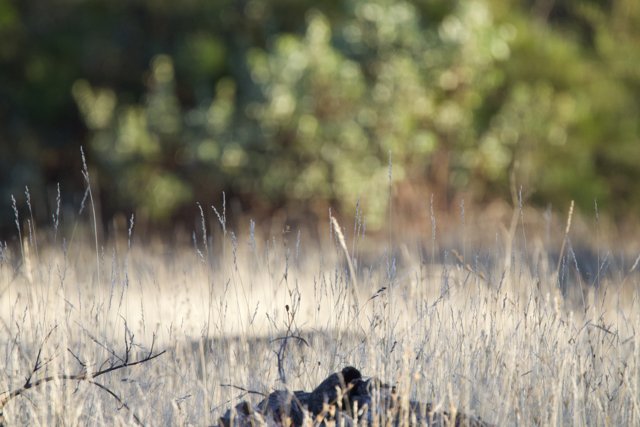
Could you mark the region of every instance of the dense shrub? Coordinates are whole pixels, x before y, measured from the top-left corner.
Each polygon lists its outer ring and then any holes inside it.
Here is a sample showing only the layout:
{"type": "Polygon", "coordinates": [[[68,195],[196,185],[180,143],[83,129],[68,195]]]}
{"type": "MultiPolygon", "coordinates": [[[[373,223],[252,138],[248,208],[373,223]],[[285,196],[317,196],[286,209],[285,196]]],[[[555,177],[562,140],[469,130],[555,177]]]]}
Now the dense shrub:
{"type": "MultiPolygon", "coordinates": [[[[17,2],[2,0],[0,4],[0,79],[0,136],[5,142],[0,149],[2,204],[28,184],[36,189],[60,180],[69,192],[82,186],[73,152],[84,143],[95,166],[105,213],[134,209],[157,222],[173,217],[197,200],[208,200],[222,190],[251,205],[276,207],[291,204],[315,209],[331,203],[348,211],[362,198],[372,225],[379,223],[386,202],[390,157],[393,161],[393,181],[422,182],[440,195],[469,190],[478,201],[509,196],[511,187],[523,185],[539,203],[563,203],[573,199],[589,210],[595,200],[620,214],[638,213],[640,169],[634,164],[640,157],[639,101],[640,11],[633,0],[621,0],[605,7],[594,1],[549,6],[525,1],[435,1],[341,0],[314,5],[309,1],[185,2],[57,1],[45,8],[35,1],[17,2]]],[[[10,222],[7,206],[3,223],[10,222]]]]}

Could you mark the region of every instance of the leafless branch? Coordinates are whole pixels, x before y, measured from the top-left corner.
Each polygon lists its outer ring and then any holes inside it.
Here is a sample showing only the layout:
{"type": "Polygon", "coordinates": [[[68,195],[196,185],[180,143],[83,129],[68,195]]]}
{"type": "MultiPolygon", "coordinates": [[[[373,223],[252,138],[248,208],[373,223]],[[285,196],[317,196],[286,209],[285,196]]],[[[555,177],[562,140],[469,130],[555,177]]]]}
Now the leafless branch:
{"type": "Polygon", "coordinates": [[[248,394],[256,394],[266,398],[267,394],[258,391],[252,390],[251,390],[232,384],[220,384],[221,387],[228,387],[236,389],[244,392],[248,394]]]}
{"type": "Polygon", "coordinates": [[[284,361],[287,345],[290,338],[295,338],[309,346],[309,343],[301,337],[297,335],[293,335],[292,327],[294,323],[296,312],[296,308],[292,308],[288,305],[284,305],[288,316],[286,336],[274,338],[271,342],[281,340],[282,342],[277,352],[275,352],[277,357],[278,371],[280,379],[283,384],[286,384],[286,375],[284,369],[284,361]]]}
{"type": "Polygon", "coordinates": [[[53,381],[85,381],[105,391],[113,397],[125,408],[131,412],[134,419],[138,425],[144,425],[126,403],[110,389],[94,380],[96,378],[114,371],[148,362],[164,354],[165,350],[155,354],[153,350],[156,338],[154,333],[150,351],[140,359],[131,361],[131,352],[133,345],[133,335],[125,326],[125,354],[121,356],[117,355],[114,351],[90,335],[91,339],[102,348],[106,350],[111,356],[102,363],[99,369],[92,371],[88,371],[87,364],[83,361],[69,349],[68,350],[81,367],[80,371],[74,374],[64,374],[51,375],[37,379],[33,378],[41,368],[51,362],[52,358],[42,362],[42,351],[45,344],[55,327],[47,334],[40,347],[33,368],[25,382],[20,388],[0,393],[0,427],[4,427],[6,423],[3,413],[4,406],[14,398],[24,395],[27,391],[53,381]]]}

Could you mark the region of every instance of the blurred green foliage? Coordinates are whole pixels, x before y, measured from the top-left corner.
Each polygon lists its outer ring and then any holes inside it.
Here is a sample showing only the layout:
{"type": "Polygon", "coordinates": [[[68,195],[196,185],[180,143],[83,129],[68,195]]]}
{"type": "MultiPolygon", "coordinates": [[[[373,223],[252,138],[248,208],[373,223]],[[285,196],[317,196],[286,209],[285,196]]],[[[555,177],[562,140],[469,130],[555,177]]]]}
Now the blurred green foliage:
{"type": "Polygon", "coordinates": [[[318,3],[307,0],[239,0],[169,2],[161,0],[54,0],[50,1],[0,0],[0,188],[3,206],[26,185],[47,190],[59,182],[77,197],[82,195],[78,145],[86,144],[106,216],[133,209],[154,221],[166,221],[194,207],[194,200],[211,200],[225,190],[247,205],[274,208],[289,204],[314,209],[330,203],[351,212],[361,198],[373,227],[384,219],[391,155],[394,182],[418,182],[443,195],[468,190],[478,202],[508,197],[514,183],[533,193],[534,202],[562,205],[573,199],[589,210],[595,201],[620,218],[640,213],[640,3],[635,0],[598,1],[490,0],[335,0],[318,3]]]}

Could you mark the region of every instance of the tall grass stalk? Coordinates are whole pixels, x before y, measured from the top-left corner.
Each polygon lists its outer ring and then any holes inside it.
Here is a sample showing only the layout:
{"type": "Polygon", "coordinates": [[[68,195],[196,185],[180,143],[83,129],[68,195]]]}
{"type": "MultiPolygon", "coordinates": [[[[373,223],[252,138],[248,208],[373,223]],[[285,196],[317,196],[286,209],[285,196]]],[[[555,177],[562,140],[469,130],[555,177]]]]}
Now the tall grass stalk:
{"type": "Polygon", "coordinates": [[[34,218],[32,206],[31,201],[31,196],[28,187],[25,186],[25,198],[27,206],[29,213],[28,227],[29,235],[29,243],[33,248],[35,255],[36,261],[39,256],[38,247],[36,227],[36,223],[34,218]]]}
{"type": "Polygon", "coordinates": [[[54,233],[53,239],[54,243],[57,242],[58,230],[60,222],[60,212],[61,200],[60,183],[58,182],[56,186],[56,190],[55,209],[51,216],[52,221],[52,225],[54,233]]]}
{"type": "Polygon", "coordinates": [[[102,283],[100,268],[100,255],[99,244],[98,227],[96,215],[96,211],[91,184],[89,172],[86,160],[84,151],[82,145],[80,149],[82,161],[82,174],[85,181],[87,187],[86,189],[89,199],[91,207],[92,218],[94,238],[96,258],[96,267],[97,283],[100,284],[102,283]]]}
{"type": "Polygon", "coordinates": [[[359,309],[359,303],[357,293],[357,289],[358,289],[356,272],[354,268],[352,260],[347,247],[345,239],[340,226],[338,222],[335,217],[331,216],[332,225],[339,242],[340,246],[343,251],[348,267],[349,271],[350,287],[354,306],[357,312],[359,309]]]}
{"type": "Polygon", "coordinates": [[[558,274],[560,270],[561,263],[564,258],[564,254],[566,247],[567,240],[571,229],[574,207],[574,202],[572,199],[571,201],[568,213],[567,218],[564,234],[560,251],[556,270],[556,274],[558,274]]]}
{"type": "Polygon", "coordinates": [[[25,262],[24,246],[22,238],[21,225],[20,226],[19,212],[17,206],[16,200],[13,194],[11,195],[12,207],[14,214],[14,221],[17,231],[18,235],[18,239],[20,243],[21,259],[24,264],[24,260],[25,262]]]}

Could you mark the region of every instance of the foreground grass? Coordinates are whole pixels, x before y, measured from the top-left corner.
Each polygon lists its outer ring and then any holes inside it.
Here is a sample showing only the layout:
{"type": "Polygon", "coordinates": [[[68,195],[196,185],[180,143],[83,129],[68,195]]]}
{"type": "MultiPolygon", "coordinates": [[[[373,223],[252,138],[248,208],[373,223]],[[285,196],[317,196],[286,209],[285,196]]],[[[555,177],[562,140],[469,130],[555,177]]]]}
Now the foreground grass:
{"type": "Polygon", "coordinates": [[[118,399],[88,381],[51,381],[8,402],[3,410],[7,423],[19,425],[130,425],[139,422],[149,425],[210,425],[238,399],[261,399],[247,391],[268,392],[276,388],[311,389],[329,373],[353,364],[365,374],[395,383],[410,398],[472,413],[499,425],[640,425],[640,346],[636,332],[640,330],[639,279],[632,265],[598,279],[595,287],[581,279],[572,247],[558,261],[529,235],[529,249],[488,241],[481,249],[447,250],[433,235],[420,245],[384,242],[376,249],[366,251],[365,239],[343,239],[334,228],[323,243],[291,233],[259,240],[253,230],[247,236],[199,230],[192,246],[117,240],[103,244],[97,258],[91,238],[36,244],[26,237],[22,247],[3,247],[0,266],[0,393],[22,387],[26,379],[98,370],[127,356],[142,357],[154,349],[167,352],[153,361],[106,374],[96,382],[114,392],[118,399]]]}

